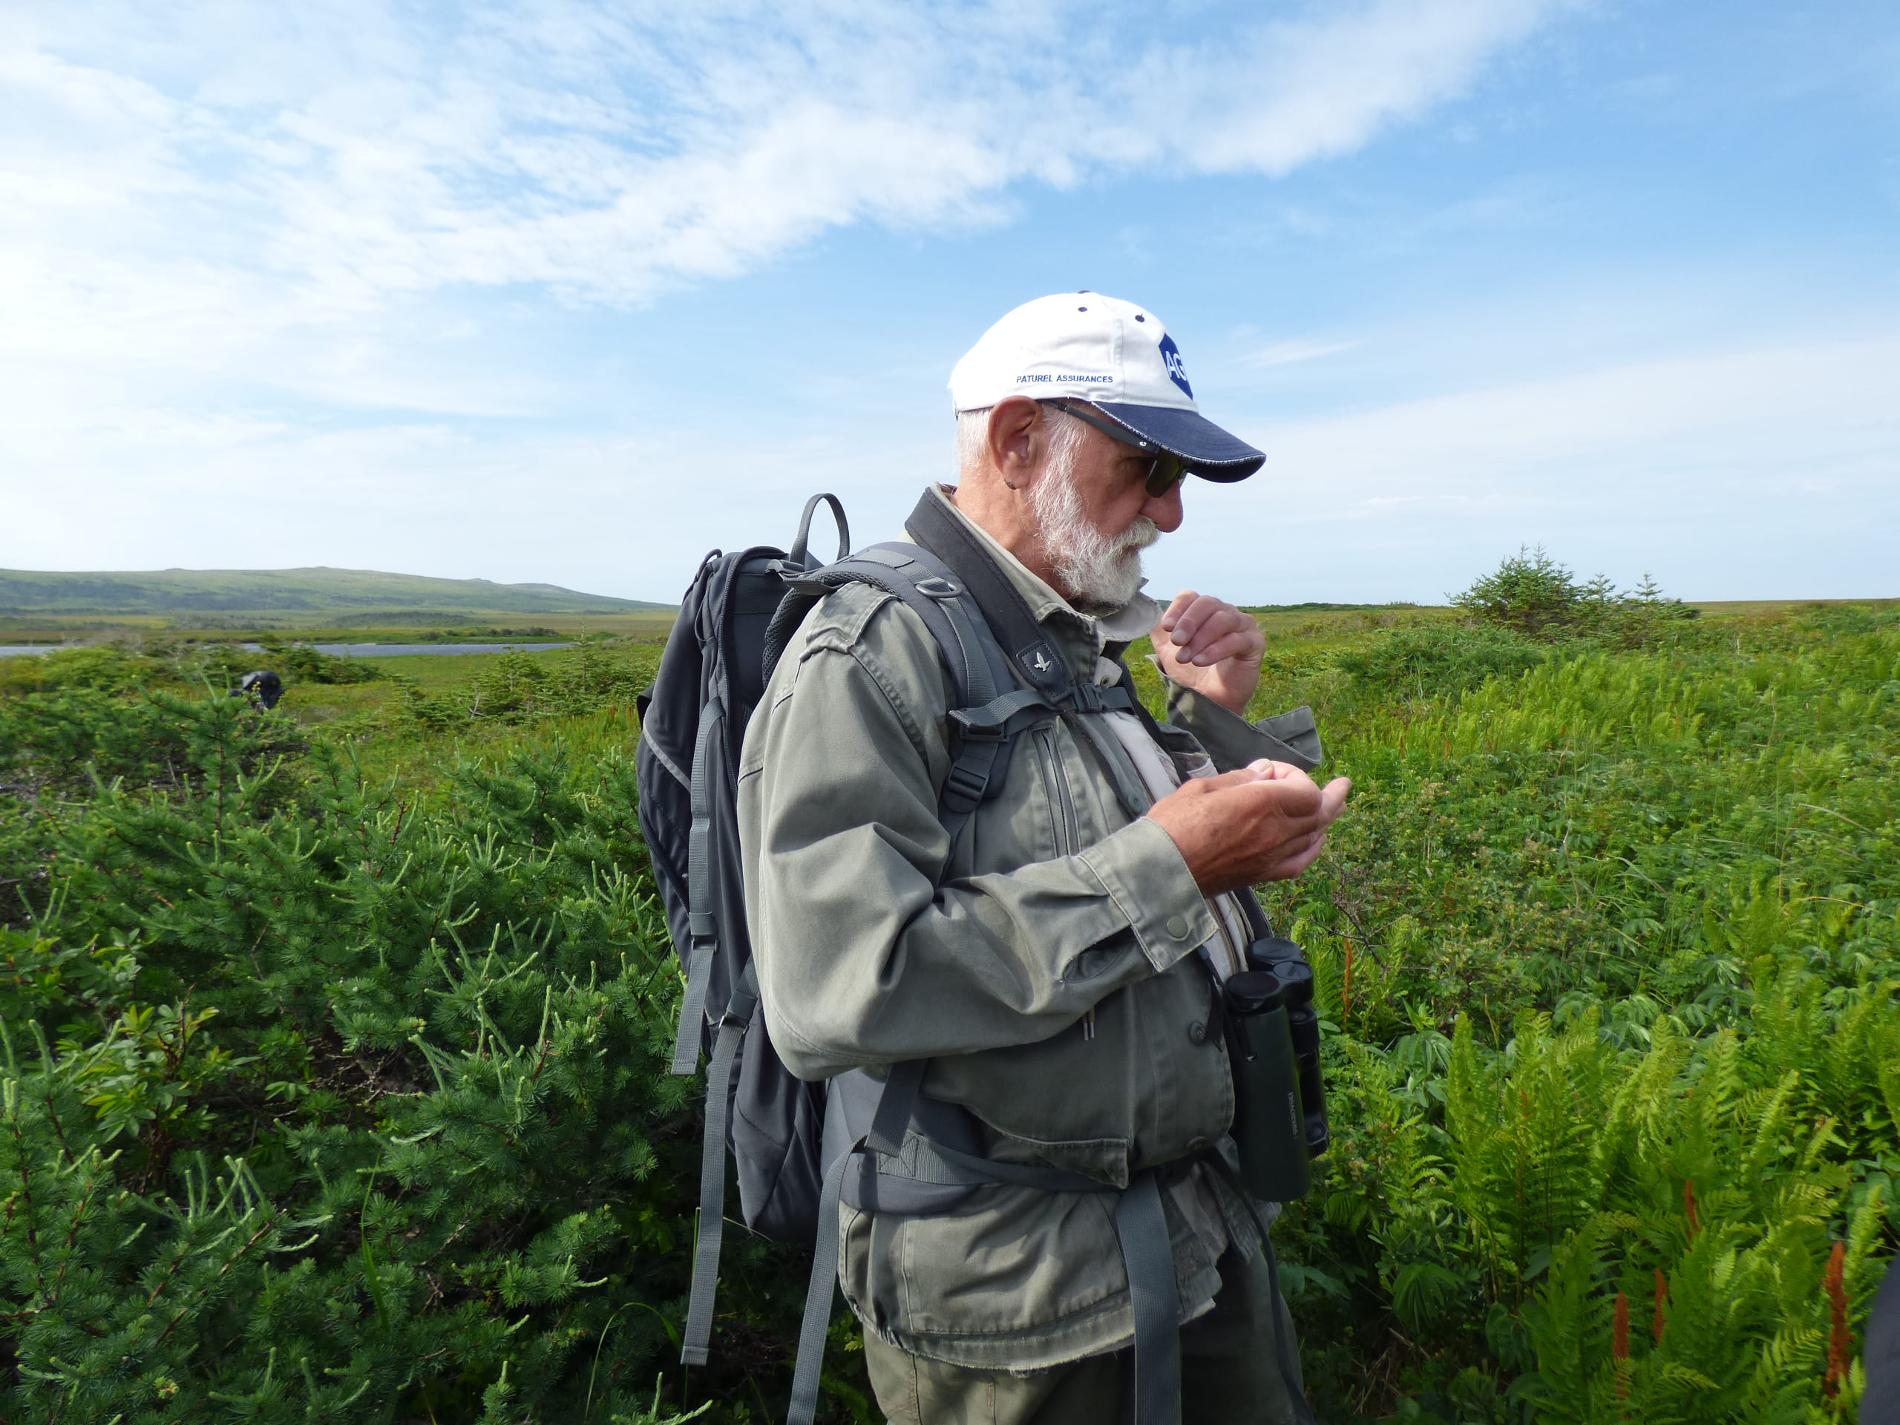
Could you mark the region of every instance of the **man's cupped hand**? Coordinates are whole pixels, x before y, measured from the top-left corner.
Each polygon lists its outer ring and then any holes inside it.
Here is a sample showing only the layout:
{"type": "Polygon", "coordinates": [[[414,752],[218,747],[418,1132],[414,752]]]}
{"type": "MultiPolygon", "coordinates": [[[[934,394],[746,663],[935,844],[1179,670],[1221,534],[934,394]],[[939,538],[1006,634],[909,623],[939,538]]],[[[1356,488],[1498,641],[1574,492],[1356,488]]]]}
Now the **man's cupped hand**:
{"type": "Polygon", "coordinates": [[[1334,778],[1322,786],[1292,764],[1262,759],[1232,772],[1191,780],[1154,804],[1145,815],[1161,824],[1176,844],[1201,890],[1209,895],[1243,888],[1263,881],[1292,879],[1310,866],[1324,847],[1327,830],[1341,813],[1352,786],[1348,778],[1334,778]]]}

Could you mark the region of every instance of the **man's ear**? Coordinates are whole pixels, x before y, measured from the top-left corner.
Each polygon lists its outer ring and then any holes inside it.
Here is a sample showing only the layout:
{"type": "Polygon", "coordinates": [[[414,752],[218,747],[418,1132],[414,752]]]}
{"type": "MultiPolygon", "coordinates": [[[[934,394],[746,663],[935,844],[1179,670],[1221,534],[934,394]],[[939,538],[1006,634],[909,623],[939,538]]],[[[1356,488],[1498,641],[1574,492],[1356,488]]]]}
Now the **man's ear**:
{"type": "Polygon", "coordinates": [[[1034,401],[1023,397],[1010,397],[996,404],[991,410],[987,427],[989,452],[993,465],[1011,489],[1020,488],[1027,483],[1040,461],[1043,447],[1043,413],[1034,401]]]}

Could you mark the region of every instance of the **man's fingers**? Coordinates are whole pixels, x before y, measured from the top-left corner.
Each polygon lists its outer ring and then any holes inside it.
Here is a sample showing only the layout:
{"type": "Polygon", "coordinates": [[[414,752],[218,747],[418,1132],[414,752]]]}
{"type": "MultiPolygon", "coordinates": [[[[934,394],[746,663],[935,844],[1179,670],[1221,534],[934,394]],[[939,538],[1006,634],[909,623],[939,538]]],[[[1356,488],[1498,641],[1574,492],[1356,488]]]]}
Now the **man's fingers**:
{"type": "Polygon", "coordinates": [[[1263,779],[1298,778],[1309,775],[1292,763],[1264,758],[1259,758],[1247,764],[1248,769],[1259,773],[1263,779]]]}
{"type": "Polygon", "coordinates": [[[1324,849],[1325,832],[1318,832],[1300,840],[1291,854],[1277,861],[1267,875],[1267,879],[1274,880],[1293,879],[1310,867],[1324,849]]]}
{"type": "Polygon", "coordinates": [[[1255,771],[1252,766],[1210,776],[1194,778],[1184,782],[1180,790],[1198,790],[1203,793],[1247,786],[1265,780],[1262,773],[1255,771]]]}
{"type": "Polygon", "coordinates": [[[1190,599],[1185,607],[1175,612],[1171,628],[1172,641],[1179,648],[1191,646],[1205,625],[1218,628],[1217,621],[1224,615],[1235,612],[1231,605],[1210,596],[1184,594],[1176,599],[1178,604],[1183,599],[1190,599]]]}
{"type": "Polygon", "coordinates": [[[1251,797],[1258,800],[1244,810],[1235,808],[1239,815],[1258,817],[1274,816],[1286,823],[1312,820],[1315,827],[1325,825],[1319,819],[1323,803],[1320,789],[1302,773],[1290,768],[1278,775],[1257,770],[1262,764],[1257,763],[1248,767],[1212,776],[1192,778],[1160,801],[1167,802],[1179,797],[1251,797]]]}
{"type": "Polygon", "coordinates": [[[1147,815],[1160,822],[1182,849],[1200,885],[1217,889],[1296,877],[1320,855],[1329,828],[1344,807],[1351,788],[1350,780],[1338,777],[1320,788],[1307,773],[1288,763],[1260,759],[1236,771],[1191,780],[1158,801],[1147,815]]]}
{"type": "Polygon", "coordinates": [[[1155,642],[1160,643],[1159,633],[1172,632],[1180,616],[1199,596],[1192,591],[1182,591],[1175,596],[1157,622],[1155,642]]]}
{"type": "Polygon", "coordinates": [[[1278,880],[1291,879],[1301,874],[1316,861],[1324,848],[1328,829],[1342,811],[1351,788],[1350,779],[1336,777],[1320,789],[1320,806],[1315,818],[1317,824],[1315,828],[1290,839],[1275,859],[1267,879],[1278,880]]]}
{"type": "Polygon", "coordinates": [[[1250,772],[1250,783],[1235,787],[1236,792],[1259,799],[1258,812],[1263,815],[1276,815],[1286,821],[1293,822],[1318,816],[1323,804],[1321,790],[1306,777],[1268,779],[1250,772]]]}
{"type": "Polygon", "coordinates": [[[1195,666],[1211,666],[1230,658],[1241,657],[1258,650],[1244,630],[1234,630],[1210,639],[1205,638],[1177,651],[1176,657],[1195,666]]]}

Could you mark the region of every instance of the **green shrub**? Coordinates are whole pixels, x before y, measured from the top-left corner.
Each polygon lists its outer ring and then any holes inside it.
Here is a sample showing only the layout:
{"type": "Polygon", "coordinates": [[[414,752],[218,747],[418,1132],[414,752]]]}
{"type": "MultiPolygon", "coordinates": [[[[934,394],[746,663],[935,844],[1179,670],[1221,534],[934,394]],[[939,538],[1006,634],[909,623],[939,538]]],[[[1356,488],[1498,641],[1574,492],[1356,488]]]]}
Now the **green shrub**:
{"type": "Polygon", "coordinates": [[[1381,634],[1368,646],[1339,653],[1335,663],[1362,684],[1364,692],[1377,697],[1403,699],[1456,693],[1478,686],[1491,677],[1512,677],[1538,665],[1549,656],[1546,647],[1507,627],[1435,623],[1402,626],[1381,634]]]}
{"type": "Polygon", "coordinates": [[[1326,730],[1335,772],[1353,776],[1356,790],[1325,857],[1304,877],[1263,894],[1273,916],[1315,959],[1336,1138],[1314,1195],[1288,1213],[1282,1246],[1322,1419],[1404,1411],[1421,1420],[1618,1419],[1617,1372],[1630,1372],[1630,1419],[1852,1418],[1850,1383],[1824,1391],[1832,1302],[1822,1288],[1832,1243],[1844,1243],[1846,1329],[1859,1333],[1884,1258],[1898,1239],[1900,1005],[1900,637],[1889,620],[1830,616],[1825,634],[1804,615],[1627,653],[1587,640],[1555,645],[1526,673],[1457,690],[1426,687],[1403,705],[1368,699],[1326,730]],[[1755,1416],[1718,1390],[1705,1413],[1671,1395],[1688,1371],[1737,1372],[1772,1401],[1755,1416]],[[1707,1270],[1731,1251],[1753,1285],[1730,1319],[1707,1314],[1707,1270]],[[1640,1079],[1646,1138],[1611,1152],[1612,1105],[1640,1079]],[[1693,1256],[1680,1237],[1687,1180],[1720,1233],[1693,1256]],[[1685,1328],[1658,1354],[1651,1330],[1656,1269],[1685,1328]],[[1715,1085],[1717,1068],[1743,1085],[1717,1118],[1698,1118],[1696,1084],[1715,1085]],[[1637,1314],[1629,1366],[1612,1364],[1617,1291],[1637,1314]],[[1457,1089],[1449,1069],[1453,1024],[1463,1021],[1471,1076],[1457,1089]],[[1759,1295],[1770,1278],[1799,1298],[1799,1310],[1759,1295]]]}
{"type": "MultiPolygon", "coordinates": [[[[326,745],[282,742],[283,722],[224,697],[120,703],[65,693],[59,720],[74,747],[109,748],[130,720],[166,746],[78,799],[41,799],[28,840],[1,843],[0,879],[31,875],[50,889],[0,939],[0,1319],[8,1323],[0,1419],[141,1420],[659,1420],[682,1391],[673,1362],[691,1247],[698,1153],[692,1083],[666,1074],[680,977],[643,868],[630,755],[622,749],[578,764],[554,741],[493,764],[452,762],[446,793],[429,806],[366,787],[326,745]]],[[[785,1364],[759,1320],[789,1336],[803,1290],[801,1257],[737,1243],[722,1291],[722,1363],[693,1382],[695,1398],[749,1399],[782,1389],[785,1364]]],[[[17,725],[42,725],[49,703],[6,704],[17,725]]]]}
{"type": "Polygon", "coordinates": [[[207,645],[200,656],[206,678],[232,688],[249,672],[263,668],[276,672],[288,688],[302,682],[325,685],[354,684],[379,680],[384,675],[373,660],[333,655],[306,644],[286,644],[266,638],[261,649],[247,649],[238,644],[220,643],[207,645]]]}
{"type": "Polygon", "coordinates": [[[1463,591],[1450,597],[1453,604],[1481,621],[1504,626],[1530,637],[1573,631],[1584,620],[1592,589],[1576,582],[1569,568],[1550,558],[1540,545],[1504,559],[1496,570],[1477,579],[1463,591]]]}
{"type": "Polygon", "coordinates": [[[62,649],[48,653],[0,659],[0,695],[69,690],[86,690],[110,694],[131,692],[154,685],[179,686],[178,674],[163,660],[112,646],[62,649]]]}
{"type": "Polygon", "coordinates": [[[263,773],[272,763],[305,747],[301,729],[284,717],[258,713],[244,700],[234,699],[215,717],[199,711],[203,699],[153,688],[143,698],[124,698],[89,687],[49,694],[32,694],[0,701],[0,792],[15,799],[9,813],[27,815],[49,795],[77,796],[109,784],[180,790],[207,787],[220,798],[234,791],[242,780],[263,773]]]}
{"type": "Polygon", "coordinates": [[[1554,560],[1540,547],[1520,550],[1450,600],[1478,623],[1506,628],[1530,638],[1548,640],[1570,637],[1593,637],[1622,648],[1646,647],[1656,642],[1672,624],[1697,617],[1697,611],[1665,596],[1649,574],[1632,592],[1620,593],[1604,575],[1579,584],[1568,567],[1554,560]]]}
{"type": "Polygon", "coordinates": [[[571,653],[560,655],[514,651],[489,658],[468,690],[431,696],[406,679],[401,688],[399,707],[405,717],[437,731],[483,722],[520,724],[553,717],[572,717],[615,706],[632,707],[636,694],[652,678],[651,656],[630,655],[626,650],[609,650],[596,643],[583,643],[571,653]]]}

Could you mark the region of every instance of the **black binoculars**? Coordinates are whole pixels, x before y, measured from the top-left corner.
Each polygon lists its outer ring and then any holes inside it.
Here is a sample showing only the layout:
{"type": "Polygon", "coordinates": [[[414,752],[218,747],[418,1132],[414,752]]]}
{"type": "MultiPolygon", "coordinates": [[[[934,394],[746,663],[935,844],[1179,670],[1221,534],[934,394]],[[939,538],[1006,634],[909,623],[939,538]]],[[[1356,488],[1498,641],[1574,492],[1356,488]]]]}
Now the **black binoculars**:
{"type": "Polygon", "coordinates": [[[1265,1201],[1290,1201],[1304,1195],[1309,1183],[1308,1159],[1324,1154],[1330,1142],[1319,1056],[1318,1016],[1313,1004],[1313,972],[1298,945],[1281,937],[1261,937],[1247,947],[1247,969],[1227,977],[1223,985],[1224,1014],[1236,1099],[1233,1133],[1239,1151],[1241,1180],[1253,1195],[1265,1201]]]}

